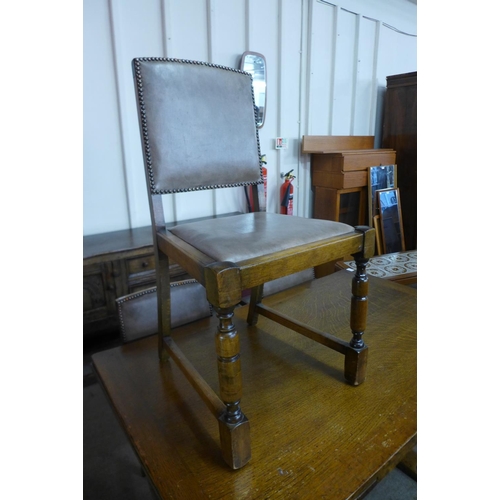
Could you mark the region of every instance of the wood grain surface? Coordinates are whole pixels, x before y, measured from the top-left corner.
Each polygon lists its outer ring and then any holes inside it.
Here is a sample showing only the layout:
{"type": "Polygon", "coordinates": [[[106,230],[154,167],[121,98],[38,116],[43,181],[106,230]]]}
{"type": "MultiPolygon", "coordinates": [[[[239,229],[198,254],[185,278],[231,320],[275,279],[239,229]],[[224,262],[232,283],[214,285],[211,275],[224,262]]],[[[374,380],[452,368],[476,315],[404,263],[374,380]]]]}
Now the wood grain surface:
{"type": "MultiPolygon", "coordinates": [[[[371,277],[367,326],[364,339],[369,348],[366,382],[355,388],[343,380],[344,356],[263,317],[255,327],[245,323],[247,305],[235,310],[235,323],[240,335],[243,388],[241,407],[250,422],[252,458],[241,470],[230,470],[221,457],[217,421],[171,359],[159,365],[156,338],[149,338],[93,355],[94,368],[152,484],[162,498],[263,499],[269,498],[306,499],[337,499],[356,498],[388,473],[416,444],[416,290],[371,277]]],[[[342,271],[263,299],[265,303],[306,323],[349,341],[350,285],[352,273],[342,271]]],[[[172,331],[175,341],[212,388],[218,390],[215,348],[216,318],[209,318],[172,331]]]]}

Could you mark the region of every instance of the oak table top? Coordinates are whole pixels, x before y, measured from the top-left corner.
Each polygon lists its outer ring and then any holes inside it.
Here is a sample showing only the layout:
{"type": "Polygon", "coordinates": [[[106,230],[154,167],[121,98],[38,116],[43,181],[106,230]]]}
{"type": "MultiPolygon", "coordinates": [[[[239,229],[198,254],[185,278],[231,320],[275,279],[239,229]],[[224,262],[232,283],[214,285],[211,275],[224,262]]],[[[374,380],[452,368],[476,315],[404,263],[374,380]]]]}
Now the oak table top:
{"type": "MultiPolygon", "coordinates": [[[[388,473],[416,443],[417,415],[416,290],[378,278],[370,278],[369,309],[365,341],[369,348],[366,382],[355,388],[343,381],[343,356],[263,317],[251,328],[245,322],[247,305],[235,309],[235,323],[240,335],[243,384],[242,410],[250,421],[252,452],[251,461],[240,470],[230,470],[221,458],[217,422],[172,360],[161,366],[157,359],[157,338],[149,337],[93,356],[94,369],[133,447],[160,498],[263,499],[337,499],[356,498],[388,473]]],[[[272,307],[347,340],[351,338],[349,326],[351,272],[341,271],[263,299],[272,307]],[[336,300],[336,309],[328,305],[336,300]]],[[[188,358],[211,386],[218,391],[214,338],[217,318],[211,317],[174,330],[173,337],[188,358]]]]}

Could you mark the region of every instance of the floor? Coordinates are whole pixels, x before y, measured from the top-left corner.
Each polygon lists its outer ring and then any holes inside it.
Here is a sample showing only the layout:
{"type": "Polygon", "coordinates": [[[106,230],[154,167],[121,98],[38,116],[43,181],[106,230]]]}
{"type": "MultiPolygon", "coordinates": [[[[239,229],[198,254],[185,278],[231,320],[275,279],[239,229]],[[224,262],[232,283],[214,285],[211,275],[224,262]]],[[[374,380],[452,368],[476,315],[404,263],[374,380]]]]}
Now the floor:
{"type": "MultiPolygon", "coordinates": [[[[95,352],[119,345],[119,341],[112,338],[96,344],[84,345],[83,366],[83,500],[154,500],[156,497],[141,469],[140,465],[103,391],[93,376],[90,357],[95,352]]],[[[368,500],[413,500],[417,498],[417,483],[398,469],[394,469],[364,498],[368,500]]]]}

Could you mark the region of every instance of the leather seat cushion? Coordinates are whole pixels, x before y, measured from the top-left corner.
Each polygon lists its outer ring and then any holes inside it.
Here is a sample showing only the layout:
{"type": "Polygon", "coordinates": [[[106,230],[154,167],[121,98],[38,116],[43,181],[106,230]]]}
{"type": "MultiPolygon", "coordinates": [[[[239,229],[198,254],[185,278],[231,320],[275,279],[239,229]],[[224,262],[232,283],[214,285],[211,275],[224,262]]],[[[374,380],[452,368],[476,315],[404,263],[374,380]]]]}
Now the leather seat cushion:
{"type": "Polygon", "coordinates": [[[333,237],[345,235],[354,231],[353,227],[343,223],[263,212],[236,215],[231,217],[212,219],[180,225],[168,230],[173,234],[215,260],[222,261],[238,262],[268,254],[290,249],[302,245],[333,237]]]}

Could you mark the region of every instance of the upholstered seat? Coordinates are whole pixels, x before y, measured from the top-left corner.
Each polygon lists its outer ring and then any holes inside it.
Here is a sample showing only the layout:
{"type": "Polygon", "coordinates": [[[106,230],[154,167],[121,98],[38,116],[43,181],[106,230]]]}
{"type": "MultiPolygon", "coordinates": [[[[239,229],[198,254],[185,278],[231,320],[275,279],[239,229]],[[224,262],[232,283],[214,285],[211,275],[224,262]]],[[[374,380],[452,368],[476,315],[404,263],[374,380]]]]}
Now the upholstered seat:
{"type": "Polygon", "coordinates": [[[239,262],[305,245],[352,233],[353,227],[340,223],[331,224],[331,221],[285,216],[264,212],[254,212],[235,216],[224,219],[223,223],[217,219],[185,224],[169,229],[171,233],[193,246],[216,261],[224,261],[239,262]],[[221,240],[226,243],[221,246],[221,240]]]}
{"type": "Polygon", "coordinates": [[[183,193],[207,189],[234,188],[252,187],[253,199],[258,200],[257,185],[262,183],[262,166],[251,75],[240,70],[202,62],[159,58],[139,58],[132,61],[156,256],[158,307],[159,356],[164,363],[171,355],[218,421],[223,459],[234,469],[242,467],[251,458],[249,422],[241,409],[242,385],[239,337],[232,320],[234,308],[242,302],[244,290],[252,289],[248,318],[249,324],[255,324],[260,313],[345,355],[345,378],[352,385],[359,385],[365,378],[367,348],[362,337],[365,330],[368,284],[365,267],[374,250],[374,230],[367,227],[354,228],[341,223],[260,212],[257,201],[252,213],[166,226],[161,196],[176,193],[176,201],[183,193]],[[347,256],[354,255],[357,265],[352,287],[351,325],[352,340],[346,343],[330,334],[310,329],[299,321],[270,310],[262,301],[264,284],[347,256]],[[169,272],[169,259],[173,259],[206,289],[206,296],[220,321],[215,336],[214,362],[218,369],[220,397],[207,384],[185,357],[171,337],[171,306],[169,272]]]}

